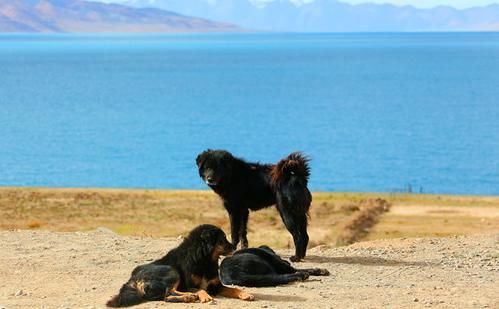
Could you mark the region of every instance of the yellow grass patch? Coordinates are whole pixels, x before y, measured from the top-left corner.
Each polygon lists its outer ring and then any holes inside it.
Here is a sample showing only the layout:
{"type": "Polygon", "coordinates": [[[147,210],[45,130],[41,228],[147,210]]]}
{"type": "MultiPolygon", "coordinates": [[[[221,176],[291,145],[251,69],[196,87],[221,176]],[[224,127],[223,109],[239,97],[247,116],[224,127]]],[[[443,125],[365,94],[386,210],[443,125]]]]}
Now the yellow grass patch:
{"type": "MultiPolygon", "coordinates": [[[[0,188],[0,229],[16,229],[39,228],[56,231],[80,231],[91,230],[101,227],[107,227],[120,234],[140,236],[175,236],[184,235],[194,227],[203,223],[214,224],[221,227],[229,234],[229,224],[228,217],[219,197],[211,191],[167,190],[84,189],[5,188],[0,188]]],[[[362,201],[367,199],[382,198],[392,205],[391,211],[380,217],[379,223],[373,227],[367,239],[426,234],[428,235],[467,234],[491,230],[498,226],[495,211],[499,209],[499,197],[449,196],[406,194],[354,193],[313,193],[313,201],[310,211],[311,217],[309,221],[310,247],[326,244],[335,244],[338,236],[346,222],[361,209],[362,201]],[[411,212],[415,206],[427,210],[416,214],[411,212]],[[456,212],[465,215],[456,217],[456,212]],[[484,209],[492,211],[486,215],[484,209]]],[[[250,245],[254,246],[265,244],[278,248],[294,247],[292,238],[284,226],[277,210],[274,207],[251,213],[248,226],[250,245]]]]}

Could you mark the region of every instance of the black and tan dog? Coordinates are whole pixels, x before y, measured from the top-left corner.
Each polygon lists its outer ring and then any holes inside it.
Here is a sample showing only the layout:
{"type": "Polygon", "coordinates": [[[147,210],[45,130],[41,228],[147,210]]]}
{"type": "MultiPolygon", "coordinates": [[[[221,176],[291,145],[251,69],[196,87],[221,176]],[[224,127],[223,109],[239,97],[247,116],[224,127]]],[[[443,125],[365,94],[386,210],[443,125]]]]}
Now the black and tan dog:
{"type": "Polygon", "coordinates": [[[258,248],[249,248],[236,251],[233,255],[224,259],[220,266],[220,278],[223,284],[253,287],[260,287],[275,286],[285,284],[296,281],[301,281],[306,279],[310,276],[325,276],[329,275],[329,271],[325,269],[314,268],[312,269],[297,269],[291,266],[289,262],[285,261],[270,248],[267,246],[261,246],[258,248]]]}
{"type": "Polygon", "coordinates": [[[233,247],[227,240],[224,232],[216,226],[204,224],[199,226],[190,232],[186,239],[176,248],[171,250],[162,258],[147,264],[136,267],[133,271],[130,279],[121,288],[118,294],[106,303],[108,307],[122,307],[135,305],[147,301],[154,301],[163,300],[169,302],[207,302],[212,300],[214,295],[218,295],[246,300],[253,300],[253,296],[239,289],[226,287],[221,284],[218,272],[218,260],[220,256],[232,253],[233,247]]]}
{"type": "Polygon", "coordinates": [[[224,150],[207,150],[197,156],[196,161],[199,170],[199,174],[209,187],[215,191],[222,199],[230,218],[232,244],[236,247],[241,240],[241,248],[248,248],[247,231],[247,224],[250,210],[258,210],[269,206],[276,205],[280,215],[288,231],[292,234],[295,246],[295,255],[290,258],[294,262],[299,261],[305,257],[309,238],[307,232],[308,212],[312,199],[311,195],[307,187],[310,173],[307,158],[300,153],[293,153],[276,164],[268,164],[250,163],[235,157],[230,153],[224,150]]]}

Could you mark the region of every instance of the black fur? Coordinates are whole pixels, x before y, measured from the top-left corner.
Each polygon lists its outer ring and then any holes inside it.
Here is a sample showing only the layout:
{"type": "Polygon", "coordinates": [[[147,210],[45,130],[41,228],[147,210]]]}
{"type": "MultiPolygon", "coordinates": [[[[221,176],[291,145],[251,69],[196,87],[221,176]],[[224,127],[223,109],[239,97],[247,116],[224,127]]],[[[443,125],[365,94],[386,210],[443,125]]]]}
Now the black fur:
{"type": "Polygon", "coordinates": [[[290,265],[290,263],[282,259],[270,248],[266,246],[262,246],[258,248],[249,248],[236,251],[233,256],[227,257],[223,260],[220,266],[220,278],[223,284],[253,287],[259,287],[274,286],[307,279],[310,275],[315,276],[325,276],[330,274],[326,269],[313,268],[315,269],[296,269],[290,265]]]}
{"type": "Polygon", "coordinates": [[[118,294],[108,301],[107,306],[112,307],[121,307],[139,304],[145,301],[163,300],[172,302],[179,301],[188,302],[198,300],[198,295],[194,293],[178,293],[182,292],[194,292],[201,289],[205,290],[211,295],[217,294],[222,288],[218,275],[218,256],[232,253],[233,247],[228,241],[223,231],[216,226],[204,224],[194,229],[177,248],[171,250],[163,257],[148,264],[139,266],[134,269],[128,282],[123,285],[118,294]]]}
{"type": "Polygon", "coordinates": [[[291,261],[299,261],[305,257],[309,239],[307,231],[308,213],[312,197],[307,187],[309,175],[308,159],[300,153],[293,153],[276,164],[268,164],[250,163],[235,157],[230,153],[224,150],[207,150],[198,155],[196,159],[200,177],[223,199],[224,206],[228,212],[230,221],[232,244],[236,247],[241,241],[241,248],[248,248],[247,231],[247,224],[250,210],[258,210],[275,204],[288,231],[292,234],[295,245],[295,255],[291,257],[291,261]]]}

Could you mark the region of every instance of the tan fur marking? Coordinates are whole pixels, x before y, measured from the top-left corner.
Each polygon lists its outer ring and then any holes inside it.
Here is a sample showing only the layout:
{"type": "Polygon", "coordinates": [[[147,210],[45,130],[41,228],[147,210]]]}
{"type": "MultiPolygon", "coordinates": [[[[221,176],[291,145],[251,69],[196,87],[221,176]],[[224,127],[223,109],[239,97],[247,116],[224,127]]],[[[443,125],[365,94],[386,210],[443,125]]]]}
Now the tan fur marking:
{"type": "Polygon", "coordinates": [[[179,279],[167,293],[168,294],[174,293],[177,292],[177,289],[180,283],[180,281],[179,279]]]}
{"type": "Polygon", "coordinates": [[[217,277],[213,279],[209,281],[208,280],[208,285],[219,285],[221,283],[219,278],[217,277]]]}
{"type": "Polygon", "coordinates": [[[135,289],[136,289],[140,296],[146,295],[145,294],[145,282],[142,280],[138,280],[140,281],[133,281],[129,286],[135,289]]]}
{"type": "Polygon", "coordinates": [[[230,298],[236,298],[244,300],[250,301],[254,300],[254,296],[240,289],[236,288],[223,287],[219,294],[225,297],[230,298]]]}
{"type": "Polygon", "coordinates": [[[203,303],[208,302],[213,300],[213,296],[212,298],[205,290],[201,289],[196,293],[201,303],[203,303]]]}
{"type": "Polygon", "coordinates": [[[191,275],[191,280],[193,284],[196,288],[203,289],[207,289],[209,283],[206,278],[196,275],[191,275]]]}
{"type": "Polygon", "coordinates": [[[202,277],[197,275],[192,274],[191,276],[191,280],[194,286],[198,287],[200,286],[202,281],[202,277]]]}
{"type": "Polygon", "coordinates": [[[195,302],[198,300],[198,296],[195,294],[183,294],[181,295],[169,295],[165,297],[164,301],[169,302],[179,302],[190,303],[195,302]]]}
{"type": "Polygon", "coordinates": [[[222,246],[220,245],[217,245],[213,251],[212,254],[212,261],[218,261],[218,260],[220,256],[225,250],[226,249],[222,246]]]}

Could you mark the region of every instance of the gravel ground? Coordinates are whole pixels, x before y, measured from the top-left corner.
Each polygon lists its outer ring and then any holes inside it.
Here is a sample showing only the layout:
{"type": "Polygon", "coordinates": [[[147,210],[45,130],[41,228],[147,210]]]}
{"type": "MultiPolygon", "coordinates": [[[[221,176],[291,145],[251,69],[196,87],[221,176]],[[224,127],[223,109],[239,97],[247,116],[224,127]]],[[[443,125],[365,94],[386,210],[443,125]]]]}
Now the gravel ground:
{"type": "MultiPolygon", "coordinates": [[[[272,288],[247,288],[257,298],[253,303],[219,297],[213,303],[222,308],[284,308],[499,308],[499,233],[465,237],[397,239],[358,243],[350,246],[338,248],[323,246],[310,249],[306,261],[295,266],[304,268],[313,267],[327,268],[332,274],[328,277],[312,277],[308,281],[272,288]]],[[[163,239],[123,237],[103,228],[87,233],[59,233],[43,231],[0,231],[0,277],[0,308],[103,308],[106,301],[118,291],[136,265],[145,263],[159,257],[179,243],[179,239],[163,239]]],[[[160,302],[152,302],[141,305],[136,308],[154,308],[179,307],[198,308],[209,307],[214,304],[167,304],[160,302]]],[[[292,252],[288,250],[278,250],[281,255],[288,257],[292,252]]]]}

